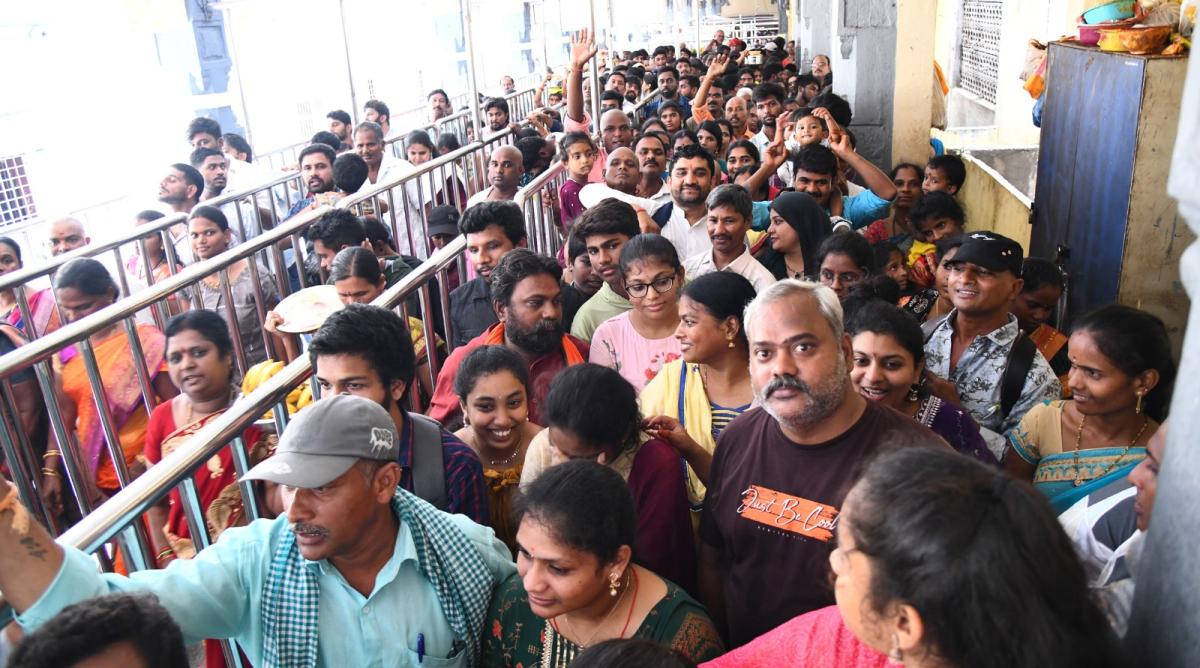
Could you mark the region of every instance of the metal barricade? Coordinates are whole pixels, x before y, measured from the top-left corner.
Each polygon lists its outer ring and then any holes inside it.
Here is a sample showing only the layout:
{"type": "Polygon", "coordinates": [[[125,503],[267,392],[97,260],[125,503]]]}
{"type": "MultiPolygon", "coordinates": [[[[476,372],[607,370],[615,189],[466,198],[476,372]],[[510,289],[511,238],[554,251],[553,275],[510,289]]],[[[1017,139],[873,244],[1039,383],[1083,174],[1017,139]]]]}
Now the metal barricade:
{"type": "Polygon", "coordinates": [[[635,125],[635,130],[640,127],[641,123],[654,115],[648,114],[646,109],[649,104],[654,101],[660,99],[662,92],[656,89],[637,102],[634,109],[631,113],[631,122],[635,125]]]}
{"type": "Polygon", "coordinates": [[[291,208],[305,197],[308,191],[302,172],[293,171],[280,174],[255,186],[238,191],[227,192],[215,198],[203,201],[198,205],[213,206],[222,210],[239,241],[253,238],[272,227],[279,221],[285,220],[291,208]]]}
{"type": "Polygon", "coordinates": [[[560,219],[558,196],[559,189],[567,177],[566,164],[556,160],[546,171],[536,177],[520,191],[515,199],[521,204],[526,223],[528,245],[534,251],[551,257],[555,257],[564,242],[560,219]]]}
{"type": "MultiPolygon", "coordinates": [[[[44,279],[51,282],[58,269],[71,260],[84,257],[98,259],[111,270],[116,269],[115,281],[122,294],[127,296],[141,287],[138,277],[129,275],[128,271],[141,269],[148,285],[156,282],[145,244],[148,239],[157,238],[165,255],[164,261],[170,273],[174,273],[179,264],[174,243],[178,238],[176,234],[186,235],[187,214],[175,214],[132,229],[114,239],[95,243],[52,257],[45,262],[0,276],[0,291],[14,290],[20,312],[26,338],[31,339],[44,335],[45,331],[36,331],[33,318],[25,290],[19,288],[44,279]],[[136,252],[123,257],[122,253],[132,244],[136,246],[136,252]],[[172,229],[183,225],[184,230],[172,229]]],[[[152,308],[156,323],[161,327],[165,320],[164,311],[152,308]]]]}
{"type": "MultiPolygon", "coordinates": [[[[279,267],[283,265],[279,242],[290,239],[293,244],[330,206],[306,212],[252,240],[205,261],[195,263],[176,274],[77,321],[64,324],[61,328],[0,357],[0,376],[3,401],[0,405],[0,444],[23,500],[52,530],[55,524],[41,504],[41,464],[21,425],[21,417],[16,411],[11,380],[15,374],[32,366],[50,422],[50,430],[62,456],[67,481],[83,515],[91,511],[96,494],[91,474],[81,460],[74,424],[68,424],[63,411],[63,395],[59,392],[51,367],[51,358],[74,346],[82,360],[109,456],[122,488],[131,481],[119,437],[120,425],[116,424],[90,337],[123,327],[140,400],[129,402],[149,415],[159,398],[152,385],[157,368],[149,368],[133,316],[185,289],[200,290],[200,282],[215,276],[226,299],[224,309],[240,369],[244,372],[246,365],[236,311],[231,301],[229,268],[240,261],[251,260],[264,249],[270,249],[279,267]]],[[[247,269],[253,283],[260,331],[264,309],[268,307],[257,270],[247,269]]],[[[135,540],[134,548],[125,550],[127,562],[141,568],[145,556],[141,540],[135,540]]],[[[268,351],[271,347],[271,334],[261,332],[268,351]]]]}
{"type": "Polygon", "coordinates": [[[470,144],[450,153],[418,166],[415,171],[395,180],[378,184],[367,190],[340,200],[336,206],[340,208],[349,208],[359,215],[374,214],[391,229],[395,248],[403,254],[424,258],[429,256],[432,246],[427,234],[429,208],[437,204],[451,204],[462,210],[467,205],[460,195],[465,193],[468,197],[485,188],[483,177],[486,173],[484,153],[499,145],[511,143],[513,133],[510,127],[482,141],[470,144]],[[378,202],[386,204],[387,211],[381,211],[378,202]]]}
{"type": "Polygon", "coordinates": [[[312,143],[307,140],[264,152],[256,152],[254,159],[255,165],[267,165],[271,171],[277,172],[285,170],[297,164],[300,151],[312,143]]]}

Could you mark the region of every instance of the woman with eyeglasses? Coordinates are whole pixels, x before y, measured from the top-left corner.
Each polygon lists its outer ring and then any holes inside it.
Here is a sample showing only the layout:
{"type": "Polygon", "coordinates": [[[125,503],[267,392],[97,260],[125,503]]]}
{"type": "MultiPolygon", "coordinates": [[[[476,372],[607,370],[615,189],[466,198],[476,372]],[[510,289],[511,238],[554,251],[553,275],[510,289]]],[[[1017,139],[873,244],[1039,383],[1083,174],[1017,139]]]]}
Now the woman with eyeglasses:
{"type": "Polygon", "coordinates": [[[602,323],[596,330],[592,339],[590,362],[614,369],[639,392],[665,364],[679,358],[682,353],[679,340],[674,336],[679,324],[678,304],[684,273],[674,244],[658,234],[643,234],[632,237],[621,249],[620,266],[626,291],[633,308],[602,323]]]}
{"type": "Polygon", "coordinates": [[[541,418],[547,427],[530,442],[521,476],[521,489],[525,489],[549,468],[570,460],[585,459],[597,462],[616,470],[627,483],[634,497],[637,514],[635,561],[639,564],[690,591],[694,591],[696,571],[696,548],[680,456],[671,445],[644,432],[636,393],[631,385],[612,369],[592,364],[580,364],[568,368],[555,377],[542,405],[541,418]]]}
{"type": "Polygon", "coordinates": [[[825,238],[818,249],[815,260],[818,281],[834,290],[840,301],[845,301],[852,287],[860,283],[874,273],[874,255],[870,245],[864,237],[855,232],[841,231],[836,232],[825,238]]]}

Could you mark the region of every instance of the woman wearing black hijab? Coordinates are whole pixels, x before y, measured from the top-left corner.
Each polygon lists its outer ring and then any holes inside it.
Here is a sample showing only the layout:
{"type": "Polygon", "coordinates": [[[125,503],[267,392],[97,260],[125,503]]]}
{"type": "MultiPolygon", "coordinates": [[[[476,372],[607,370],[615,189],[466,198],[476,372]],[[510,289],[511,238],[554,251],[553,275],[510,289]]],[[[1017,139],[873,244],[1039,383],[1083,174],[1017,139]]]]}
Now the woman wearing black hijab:
{"type": "Polygon", "coordinates": [[[822,241],[832,233],[830,217],[816,200],[804,192],[786,192],[779,195],[770,205],[770,223],[768,229],[768,238],[758,259],[777,279],[792,278],[802,278],[816,273],[815,253],[822,241]]]}

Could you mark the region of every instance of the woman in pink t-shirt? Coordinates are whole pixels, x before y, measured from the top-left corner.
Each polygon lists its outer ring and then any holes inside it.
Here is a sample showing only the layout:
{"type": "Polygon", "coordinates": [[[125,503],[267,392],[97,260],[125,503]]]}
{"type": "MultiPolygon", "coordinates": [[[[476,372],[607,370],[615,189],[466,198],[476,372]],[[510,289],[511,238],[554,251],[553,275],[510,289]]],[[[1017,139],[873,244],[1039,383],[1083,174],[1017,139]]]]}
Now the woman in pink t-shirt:
{"type": "Polygon", "coordinates": [[[681,356],[680,342],[674,335],[679,323],[678,304],[684,273],[674,244],[658,234],[641,234],[630,239],[621,249],[620,265],[627,294],[633,308],[602,323],[593,335],[589,362],[617,370],[639,393],[645,385],[656,376],[663,365],[681,356]]]}

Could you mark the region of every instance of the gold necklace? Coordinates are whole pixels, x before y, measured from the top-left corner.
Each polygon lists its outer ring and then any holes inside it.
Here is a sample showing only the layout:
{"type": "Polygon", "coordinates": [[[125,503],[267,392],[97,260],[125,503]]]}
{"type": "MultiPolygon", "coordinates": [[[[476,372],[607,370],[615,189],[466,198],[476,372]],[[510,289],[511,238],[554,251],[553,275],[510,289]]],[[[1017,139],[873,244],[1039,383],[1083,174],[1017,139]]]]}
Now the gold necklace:
{"type": "MultiPolygon", "coordinates": [[[[585,642],[574,643],[581,649],[585,649],[590,646],[592,642],[603,628],[616,610],[620,608],[626,594],[629,589],[626,585],[629,577],[625,577],[626,582],[622,584],[622,591],[620,596],[606,614],[600,623],[594,628],[592,633],[585,642]]],[[[565,614],[561,617],[573,634],[571,635],[576,635],[569,618],[565,614]]]]}
{"type": "MultiPolygon", "coordinates": [[[[1073,455],[1073,466],[1075,473],[1074,486],[1078,487],[1083,485],[1082,473],[1079,466],[1079,455],[1083,431],[1086,423],[1086,415],[1083,415],[1077,430],[1073,455]]],[[[1100,479],[1109,473],[1141,438],[1149,422],[1148,417],[1143,417],[1142,425],[1130,444],[1126,446],[1118,456],[1097,476],[1092,479],[1100,479]]]]}

